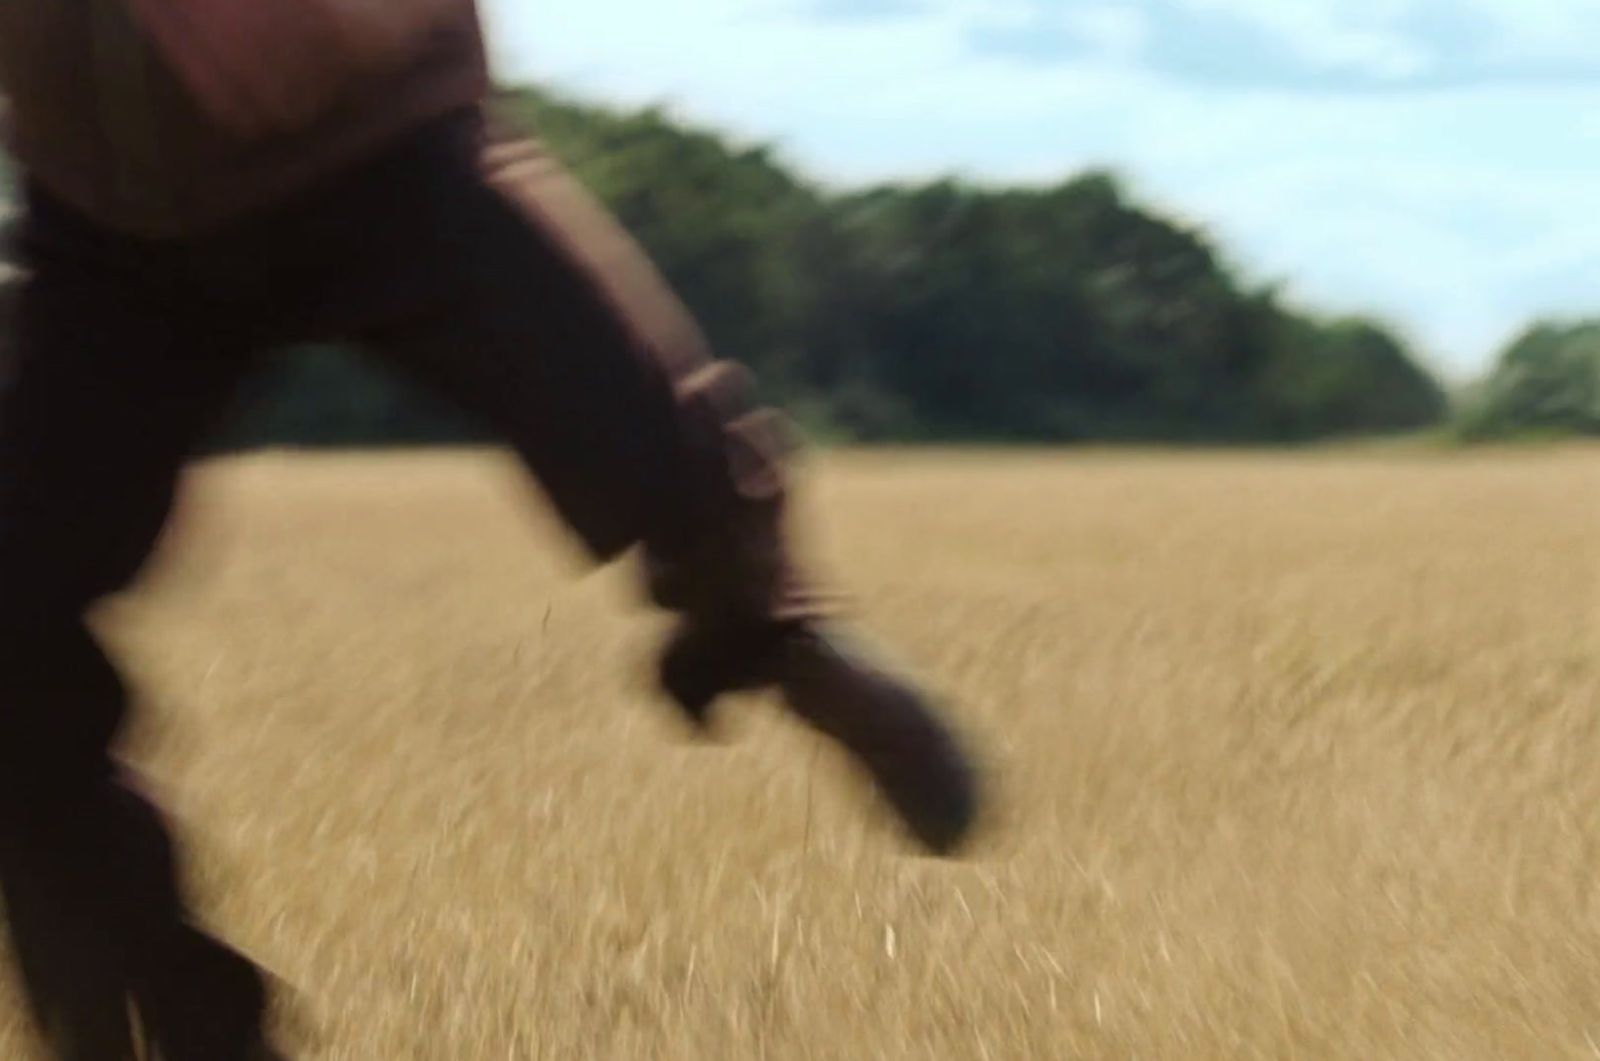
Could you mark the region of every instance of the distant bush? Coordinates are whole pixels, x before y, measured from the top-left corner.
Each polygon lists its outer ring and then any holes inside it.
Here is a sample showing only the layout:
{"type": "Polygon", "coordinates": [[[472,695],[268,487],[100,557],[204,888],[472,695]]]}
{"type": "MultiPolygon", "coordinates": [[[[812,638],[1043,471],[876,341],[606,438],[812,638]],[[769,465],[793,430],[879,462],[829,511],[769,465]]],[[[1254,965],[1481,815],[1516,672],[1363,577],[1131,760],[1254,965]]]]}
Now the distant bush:
{"type": "Polygon", "coordinates": [[[1462,399],[1455,426],[1458,436],[1469,441],[1538,437],[1600,436],[1600,320],[1573,324],[1540,323],[1509,345],[1488,377],[1473,387],[1462,399]]]}

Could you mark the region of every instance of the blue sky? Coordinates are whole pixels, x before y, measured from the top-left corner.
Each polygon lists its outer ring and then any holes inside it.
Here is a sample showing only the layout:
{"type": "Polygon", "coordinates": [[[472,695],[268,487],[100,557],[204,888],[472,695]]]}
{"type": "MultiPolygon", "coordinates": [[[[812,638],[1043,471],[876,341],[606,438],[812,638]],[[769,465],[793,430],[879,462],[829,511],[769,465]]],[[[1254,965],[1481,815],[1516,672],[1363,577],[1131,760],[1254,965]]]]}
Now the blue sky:
{"type": "Polygon", "coordinates": [[[1286,280],[1294,295],[1332,310],[1376,313],[1395,323],[1434,365],[1456,377],[1479,369],[1532,316],[1600,313],[1600,4],[1592,0],[681,0],[487,1],[501,74],[542,79],[591,97],[623,102],[668,102],[684,115],[775,146],[812,175],[839,184],[953,173],[989,180],[1051,181],[1091,165],[1115,166],[1141,196],[1213,233],[1247,277],[1286,280]]]}

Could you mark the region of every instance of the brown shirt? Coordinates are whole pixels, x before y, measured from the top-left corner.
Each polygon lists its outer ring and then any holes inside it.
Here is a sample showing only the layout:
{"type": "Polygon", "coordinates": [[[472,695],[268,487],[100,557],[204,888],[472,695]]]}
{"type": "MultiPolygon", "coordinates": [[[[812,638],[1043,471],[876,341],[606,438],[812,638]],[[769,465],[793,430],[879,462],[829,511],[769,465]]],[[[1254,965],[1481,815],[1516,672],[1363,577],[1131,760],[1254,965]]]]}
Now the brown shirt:
{"type": "Polygon", "coordinates": [[[161,237],[191,235],[297,192],[328,173],[358,161],[406,130],[448,111],[480,102],[488,90],[487,60],[475,0],[447,0],[453,9],[411,61],[354,87],[307,129],[248,141],[207,119],[131,18],[122,0],[0,0],[0,89],[8,99],[7,144],[32,181],[107,226],[138,235],[161,237]]]}

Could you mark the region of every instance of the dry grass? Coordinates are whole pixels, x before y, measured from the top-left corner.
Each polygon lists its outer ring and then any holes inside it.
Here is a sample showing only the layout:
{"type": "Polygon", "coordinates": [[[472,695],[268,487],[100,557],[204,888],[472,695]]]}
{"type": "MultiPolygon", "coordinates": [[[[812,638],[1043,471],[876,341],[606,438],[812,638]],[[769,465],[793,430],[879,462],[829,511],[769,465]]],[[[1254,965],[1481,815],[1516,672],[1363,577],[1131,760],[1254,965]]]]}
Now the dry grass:
{"type": "MultiPolygon", "coordinates": [[[[313,1006],[307,1058],[1593,1058],[1600,1055],[1600,637],[1600,453],[1459,456],[843,455],[818,468],[807,510],[828,520],[815,545],[842,574],[871,627],[950,695],[999,768],[1003,812],[985,847],[963,865],[912,859],[849,772],[760,701],[735,704],[732,743],[690,743],[644,681],[657,619],[631,608],[626,571],[576,579],[572,550],[520,495],[500,457],[257,458],[200,471],[180,548],[139,593],[107,610],[104,626],[155,701],[136,747],[190,825],[207,916],[305,991],[313,1006]]],[[[0,1057],[29,1057],[10,991],[0,989],[0,1057]]]]}

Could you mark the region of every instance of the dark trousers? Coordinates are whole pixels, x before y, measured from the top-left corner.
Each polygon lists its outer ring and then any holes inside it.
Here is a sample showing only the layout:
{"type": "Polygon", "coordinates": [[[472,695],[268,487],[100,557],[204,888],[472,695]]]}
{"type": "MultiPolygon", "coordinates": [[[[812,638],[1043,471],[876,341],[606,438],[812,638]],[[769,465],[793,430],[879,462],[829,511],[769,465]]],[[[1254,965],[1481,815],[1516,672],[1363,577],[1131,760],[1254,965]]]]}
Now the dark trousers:
{"type": "Polygon", "coordinates": [[[811,606],[789,564],[781,527],[784,492],[776,418],[752,407],[746,375],[710,358],[693,323],[622,232],[530,143],[487,144],[474,113],[425,128],[378,159],[228,230],[185,241],[145,241],[106,231],[35,190],[21,235],[28,278],[17,305],[16,355],[0,411],[0,879],[17,957],[38,1015],[66,1056],[97,1060],[127,1056],[127,999],[173,1061],[232,1057],[261,1004],[250,966],[188,922],[162,816],[117,766],[113,746],[128,705],[119,676],[84,626],[85,608],[134,578],[163,528],[184,460],[212,427],[237,383],[272,349],[308,341],[350,342],[451,400],[506,438],[597,562],[640,546],[656,603],[711,622],[766,623],[802,617],[811,606]]]}

